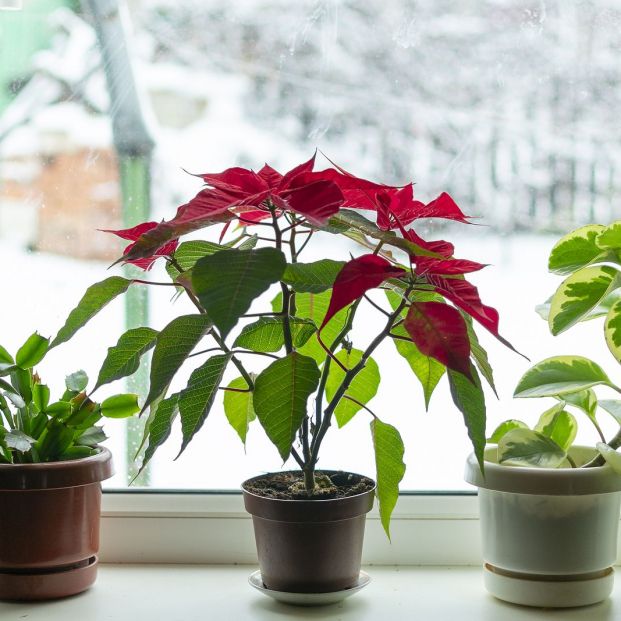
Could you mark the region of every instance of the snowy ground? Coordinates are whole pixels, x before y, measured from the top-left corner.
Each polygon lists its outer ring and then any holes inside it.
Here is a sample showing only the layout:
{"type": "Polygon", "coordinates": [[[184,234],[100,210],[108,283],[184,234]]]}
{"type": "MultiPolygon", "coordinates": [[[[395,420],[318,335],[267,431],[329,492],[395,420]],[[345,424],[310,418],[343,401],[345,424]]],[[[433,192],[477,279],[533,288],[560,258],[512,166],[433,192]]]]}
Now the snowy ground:
{"type": "MultiPolygon", "coordinates": [[[[595,321],[554,339],[548,334],[546,324],[532,311],[535,305],[552,292],[557,279],[545,273],[546,256],[555,238],[518,235],[501,238],[481,228],[458,237],[456,255],[494,264],[475,278],[485,302],[500,308],[502,334],[534,362],[550,355],[575,353],[592,356],[614,375],[617,371],[601,339],[601,324],[595,321]]],[[[445,379],[436,389],[429,412],[424,411],[421,389],[406,365],[394,352],[393,344],[385,343],[376,356],[382,371],[382,386],[371,405],[377,414],[398,427],[405,438],[407,471],[403,489],[465,489],[462,479],[463,461],[469,450],[461,418],[451,402],[445,379]]],[[[3,243],[0,250],[5,296],[0,308],[1,330],[0,343],[14,351],[34,329],[53,336],[88,285],[109,275],[101,263],[87,263],[49,255],[30,253],[3,243]]],[[[237,488],[240,481],[253,473],[278,469],[282,465],[275,449],[269,444],[258,424],[251,429],[246,452],[218,406],[213,409],[201,433],[178,461],[173,462],[179,447],[179,436],[173,437],[152,462],[151,485],[162,488],[237,488]]],[[[70,342],[51,352],[39,372],[59,393],[65,374],[83,367],[94,378],[108,347],[115,343],[123,328],[123,303],[116,300],[70,342]]],[[[489,351],[501,399],[488,398],[488,430],[505,417],[517,417],[533,423],[546,403],[529,400],[511,400],[512,389],[528,363],[479,331],[489,351]]],[[[373,474],[368,419],[363,411],[341,431],[333,428],[326,439],[321,466],[336,467],[373,474]]],[[[117,475],[107,484],[114,487],[125,486],[124,423],[113,421],[107,427],[110,448],[116,453],[117,475]]],[[[152,300],[152,325],[160,328],[177,313],[191,310],[181,301],[172,306],[163,287],[152,300]]],[[[581,425],[585,440],[592,440],[589,425],[581,425]]],[[[318,257],[328,252],[321,248],[314,250],[318,257]]],[[[370,320],[376,311],[367,309],[370,320]]]]}

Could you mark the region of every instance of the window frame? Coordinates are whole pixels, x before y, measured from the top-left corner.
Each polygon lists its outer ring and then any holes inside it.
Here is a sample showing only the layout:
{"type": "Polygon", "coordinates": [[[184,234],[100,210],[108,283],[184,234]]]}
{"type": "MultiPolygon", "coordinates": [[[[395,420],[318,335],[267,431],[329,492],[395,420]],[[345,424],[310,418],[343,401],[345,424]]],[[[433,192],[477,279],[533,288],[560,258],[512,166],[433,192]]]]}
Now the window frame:
{"type": "MultiPolygon", "coordinates": [[[[250,516],[244,510],[242,493],[235,491],[156,491],[146,490],[112,490],[103,492],[100,560],[111,563],[159,563],[256,564],[256,551],[250,516]]],[[[368,515],[363,560],[367,564],[396,565],[479,565],[481,561],[477,499],[475,492],[436,493],[432,492],[401,493],[391,521],[391,542],[384,534],[376,504],[368,515]]]]}

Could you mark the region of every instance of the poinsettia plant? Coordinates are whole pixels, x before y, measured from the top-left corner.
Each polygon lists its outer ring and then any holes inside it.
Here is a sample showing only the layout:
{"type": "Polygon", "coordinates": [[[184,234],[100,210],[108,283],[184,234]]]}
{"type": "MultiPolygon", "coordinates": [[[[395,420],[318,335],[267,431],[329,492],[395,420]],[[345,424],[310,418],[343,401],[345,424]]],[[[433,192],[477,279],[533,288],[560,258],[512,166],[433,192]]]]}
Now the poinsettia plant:
{"type": "Polygon", "coordinates": [[[372,356],[383,340],[392,341],[422,384],[426,404],[446,371],[453,399],[461,412],[476,453],[482,464],[485,441],[485,401],[479,373],[493,386],[492,369],[474,331],[473,320],[508,345],[499,334],[497,310],[482,303],[477,290],[464,276],[485,267],[477,262],[454,258],[454,247],[449,241],[423,239],[413,225],[424,218],[439,218],[468,224],[468,218],[446,192],[428,204],[414,199],[412,183],[397,188],[359,178],[335,166],[316,171],[314,157],[283,175],[267,165],[257,172],[239,167],[200,175],[206,186],[168,221],[146,223],[113,233],[132,242],[119,260],[148,270],[159,257],[165,261],[170,283],[112,277],[88,289],[67,329],[77,329],[106,303],[132,286],[168,284],[187,296],[197,311],[175,318],[150,341],[135,339],[125,353],[133,359],[154,346],[150,369],[150,384],[143,411],[149,411],[145,465],[169,435],[174,418],[180,417],[183,451],[202,426],[220,389],[226,415],[244,443],[249,424],[256,418],[284,461],[293,458],[303,473],[304,495],[312,498],[318,491],[316,475],[323,440],[334,421],[340,428],[361,410],[369,414],[377,468],[377,494],[386,529],[404,471],[402,441],[397,429],[383,420],[366,405],[377,391],[381,373],[372,356]],[[342,236],[358,242],[361,252],[346,260],[326,259],[304,263],[300,258],[318,232],[342,236]],[[354,342],[352,330],[359,306],[369,304],[377,310],[378,325],[365,325],[366,342],[354,342]],[[185,388],[171,394],[167,389],[185,361],[201,356],[205,358],[192,372],[185,388]],[[190,240],[179,243],[179,238],[191,231],[221,225],[219,242],[190,240]],[[278,291],[269,308],[257,298],[273,287],[278,291]],[[268,357],[269,365],[258,372],[248,360],[268,357]],[[228,368],[235,368],[239,376],[226,384],[223,376],[228,368]],[[368,295],[375,288],[385,292],[381,302],[368,295]]]}
{"type": "MultiPolygon", "coordinates": [[[[556,401],[541,414],[533,429],[521,420],[507,420],[500,424],[489,440],[498,444],[498,462],[510,465],[523,465],[541,467],[589,467],[602,465],[605,459],[621,474],[621,454],[615,450],[621,446],[621,428],[607,441],[597,416],[602,411],[608,413],[621,426],[621,399],[599,399],[593,387],[604,388],[621,394],[621,389],[598,364],[581,355],[550,357],[536,364],[523,375],[514,391],[517,398],[549,397],[556,401]],[[570,451],[579,428],[575,414],[586,416],[596,437],[594,456],[575,460],[570,451]]],[[[609,350],[617,362],[621,364],[621,220],[607,226],[595,224],[580,227],[560,239],[551,250],[548,267],[551,272],[565,277],[551,297],[536,309],[546,321],[553,336],[560,334],[582,322],[604,317],[604,337],[609,350]]]]}

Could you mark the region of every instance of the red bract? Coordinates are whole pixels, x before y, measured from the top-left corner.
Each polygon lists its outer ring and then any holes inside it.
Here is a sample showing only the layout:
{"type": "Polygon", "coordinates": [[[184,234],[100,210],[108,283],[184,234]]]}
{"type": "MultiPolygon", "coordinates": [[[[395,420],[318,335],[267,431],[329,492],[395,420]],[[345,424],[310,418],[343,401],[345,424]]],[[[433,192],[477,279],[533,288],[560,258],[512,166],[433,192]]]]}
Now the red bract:
{"type": "Polygon", "coordinates": [[[378,207],[378,202],[377,195],[391,190],[397,190],[397,187],[376,183],[356,176],[335,165],[336,169],[326,169],[316,173],[320,178],[334,182],[343,194],[344,199],[341,207],[346,208],[352,208],[377,211],[378,207]]]}
{"type": "Polygon", "coordinates": [[[476,320],[493,334],[498,337],[499,319],[498,311],[492,307],[484,305],[481,300],[477,288],[473,285],[465,280],[459,279],[443,278],[438,276],[435,277],[430,275],[428,280],[435,286],[436,291],[448,299],[476,320]]]}
{"type": "Polygon", "coordinates": [[[486,267],[487,265],[472,261],[460,259],[449,259],[445,260],[428,257],[418,256],[415,260],[416,264],[415,271],[417,275],[433,274],[444,275],[456,275],[474,272],[486,267]]]}
{"type": "Polygon", "coordinates": [[[345,198],[343,206],[378,211],[377,227],[384,230],[402,229],[418,219],[427,218],[436,218],[447,219],[467,223],[469,217],[462,212],[449,194],[443,193],[431,202],[426,204],[413,198],[413,187],[411,183],[400,188],[392,186],[384,186],[351,176],[344,176],[337,173],[333,178],[341,189],[345,198]]]}
{"type": "Polygon", "coordinates": [[[431,252],[441,255],[442,257],[449,258],[454,254],[454,246],[450,242],[443,240],[427,241],[422,238],[412,229],[408,230],[402,229],[402,233],[404,238],[431,252]]]}
{"type": "Polygon", "coordinates": [[[130,262],[150,257],[161,247],[168,242],[190,232],[218,222],[227,222],[237,217],[251,223],[258,222],[271,215],[261,208],[268,199],[280,210],[290,209],[304,216],[313,224],[322,225],[338,211],[343,201],[343,195],[335,183],[321,174],[312,172],[314,157],[283,175],[266,164],[258,173],[239,167],[230,168],[220,173],[208,173],[200,175],[210,187],[202,190],[188,203],[180,207],[173,219],[161,223],[146,232],[123,258],[130,262]]]}
{"type": "Polygon", "coordinates": [[[405,274],[405,270],[394,266],[384,258],[373,254],[367,254],[354,259],[345,264],[337,276],[335,280],[329,305],[327,312],[320,327],[320,331],[337,312],[361,297],[369,290],[377,287],[388,278],[401,276],[405,274]]]}
{"type": "Polygon", "coordinates": [[[470,362],[470,345],[465,320],[456,309],[446,304],[438,302],[413,302],[404,321],[405,328],[420,352],[437,360],[449,368],[465,375],[471,379],[470,362]]]}
{"type": "MultiPolygon", "coordinates": [[[[131,228],[122,230],[104,230],[104,232],[112,233],[124,239],[130,240],[134,242],[125,248],[123,255],[125,256],[129,255],[136,245],[137,241],[141,236],[157,227],[159,223],[153,222],[145,222],[131,228]]],[[[176,249],[178,244],[177,240],[165,244],[160,247],[148,258],[130,259],[126,259],[126,262],[133,264],[145,270],[149,270],[153,264],[159,257],[171,255],[176,249]]]]}
{"type": "Polygon", "coordinates": [[[470,217],[465,215],[460,209],[448,193],[443,192],[435,199],[426,205],[418,201],[414,201],[403,214],[403,218],[399,217],[404,226],[410,223],[416,219],[427,218],[439,218],[452,220],[467,224],[470,217]]]}
{"type": "Polygon", "coordinates": [[[321,173],[313,173],[314,156],[310,160],[283,175],[266,164],[258,173],[241,168],[232,168],[216,174],[207,173],[200,175],[206,183],[213,187],[218,203],[228,203],[228,208],[251,206],[259,207],[269,200],[278,208],[284,210],[291,210],[304,216],[312,223],[318,225],[325,224],[329,218],[337,212],[343,201],[343,196],[337,185],[332,181],[323,177],[321,173]]]}

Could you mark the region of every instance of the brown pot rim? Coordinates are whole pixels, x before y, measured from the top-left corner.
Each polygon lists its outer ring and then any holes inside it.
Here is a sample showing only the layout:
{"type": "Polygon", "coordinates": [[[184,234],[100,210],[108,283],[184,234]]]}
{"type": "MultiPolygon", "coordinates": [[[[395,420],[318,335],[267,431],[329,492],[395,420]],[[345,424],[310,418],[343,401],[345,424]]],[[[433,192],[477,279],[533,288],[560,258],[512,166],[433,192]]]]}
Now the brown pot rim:
{"type": "Polygon", "coordinates": [[[344,471],[323,469],[318,471],[329,475],[336,474],[353,475],[373,481],[373,488],[362,493],[351,496],[339,498],[312,500],[288,499],[278,499],[261,496],[247,490],[246,486],[256,480],[265,478],[275,474],[299,473],[299,470],[294,470],[262,474],[251,478],[243,482],[241,486],[246,510],[252,515],[264,519],[287,522],[325,522],[351,519],[367,513],[371,510],[374,501],[376,482],[365,475],[344,471]]]}
{"type": "Polygon", "coordinates": [[[81,486],[100,482],[111,477],[114,473],[111,451],[104,447],[98,447],[99,451],[96,455],[79,459],[62,461],[24,464],[0,464],[0,490],[31,490],[54,489],[81,486]]]}

